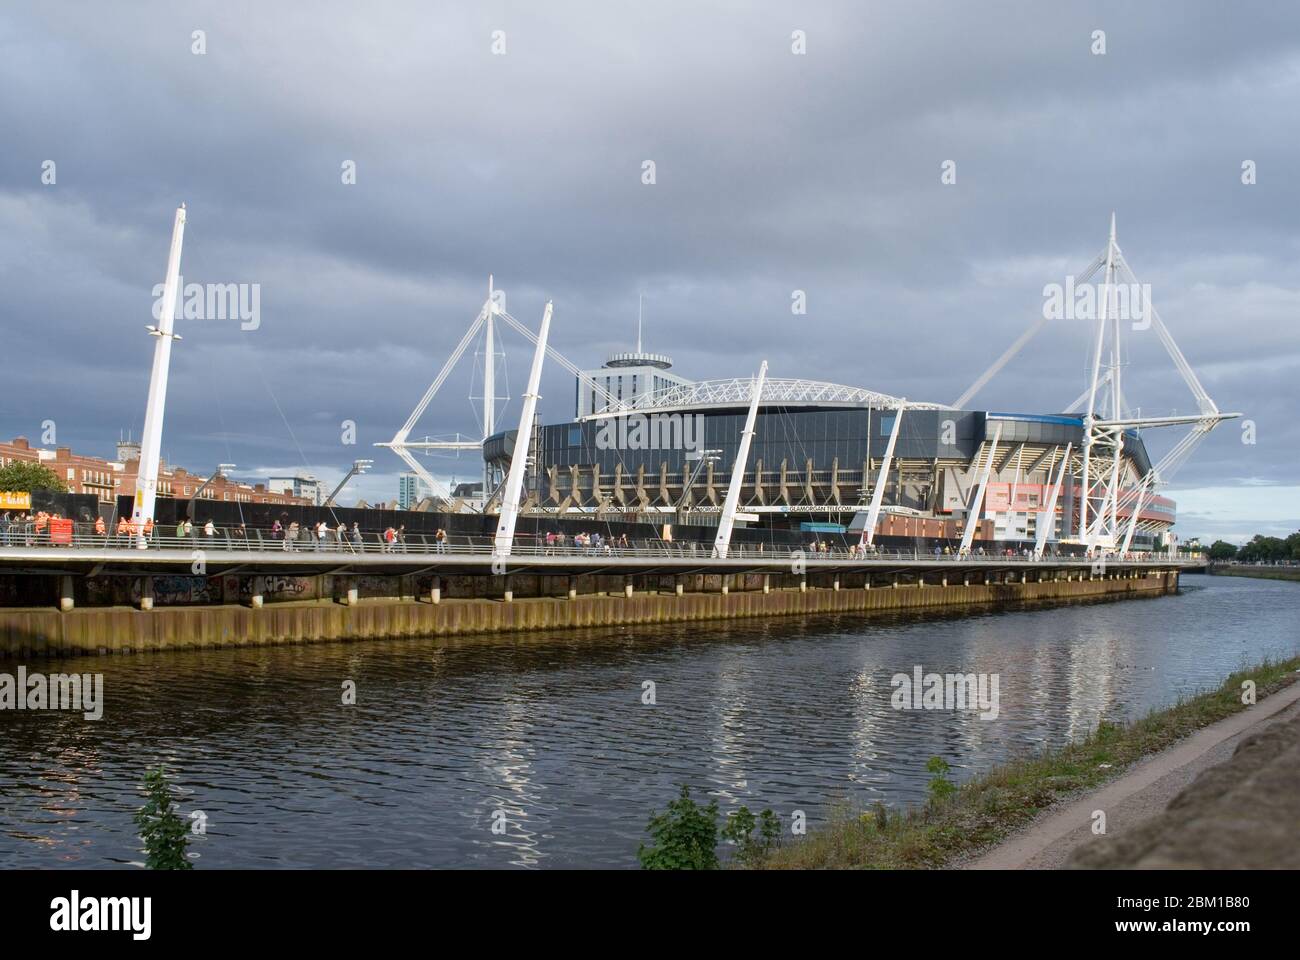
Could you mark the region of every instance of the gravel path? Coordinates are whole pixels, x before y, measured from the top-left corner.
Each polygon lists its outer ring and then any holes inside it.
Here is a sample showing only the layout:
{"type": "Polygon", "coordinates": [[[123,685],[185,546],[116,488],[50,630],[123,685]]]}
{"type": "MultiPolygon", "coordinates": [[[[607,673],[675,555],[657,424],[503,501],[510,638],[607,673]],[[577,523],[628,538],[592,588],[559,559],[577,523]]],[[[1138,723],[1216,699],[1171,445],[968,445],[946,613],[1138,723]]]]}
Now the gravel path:
{"type": "Polygon", "coordinates": [[[1035,820],[1024,831],[962,866],[967,869],[1051,869],[1064,867],[1195,866],[1234,867],[1292,865],[1300,850],[1295,830],[1300,820],[1300,790],[1291,782],[1298,772],[1294,754],[1300,751],[1300,683],[1295,683],[1247,709],[1205,728],[1175,746],[1136,765],[1117,780],[1035,820]],[[1106,812],[1106,835],[1092,834],[1093,812],[1106,812]],[[1277,828],[1288,829],[1283,821],[1289,821],[1290,841],[1277,845],[1277,828]],[[1179,801],[1166,813],[1175,797],[1179,801]]]}

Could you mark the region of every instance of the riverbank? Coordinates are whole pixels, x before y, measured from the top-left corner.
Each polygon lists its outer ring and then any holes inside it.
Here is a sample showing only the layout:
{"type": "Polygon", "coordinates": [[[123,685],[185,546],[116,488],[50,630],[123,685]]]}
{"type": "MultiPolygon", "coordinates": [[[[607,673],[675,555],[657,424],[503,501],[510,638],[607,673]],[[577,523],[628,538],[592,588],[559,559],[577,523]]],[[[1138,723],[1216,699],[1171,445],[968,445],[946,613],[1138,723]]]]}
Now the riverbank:
{"type": "Polygon", "coordinates": [[[1207,569],[1208,575],[1221,576],[1230,576],[1277,580],[1300,581],[1300,568],[1290,567],[1273,567],[1263,566],[1210,564],[1207,569]]]}
{"type": "Polygon", "coordinates": [[[0,609],[0,657],[57,656],[467,635],[839,613],[888,614],[908,611],[979,610],[1015,604],[1157,596],[1178,591],[1178,570],[1139,575],[1137,571],[1112,572],[1087,579],[1056,579],[970,584],[941,582],[838,589],[824,587],[735,590],[727,592],[647,593],[494,599],[442,599],[437,603],[415,598],[361,600],[347,605],[327,600],[273,603],[256,609],[232,604],[164,607],[143,611],[125,607],[79,607],[66,612],[48,608],[0,609]]]}
{"type": "Polygon", "coordinates": [[[1004,764],[957,788],[950,796],[901,813],[886,810],[852,811],[801,841],[778,848],[763,866],[774,869],[825,868],[864,868],[909,869],[947,867],[994,847],[1034,821],[1049,807],[1115,780],[1138,761],[1160,753],[1192,734],[1247,709],[1241,702],[1242,682],[1253,680],[1260,701],[1295,683],[1300,656],[1232,674],[1217,690],[1207,692],[1123,726],[1103,723],[1087,739],[1035,757],[1004,764]]]}

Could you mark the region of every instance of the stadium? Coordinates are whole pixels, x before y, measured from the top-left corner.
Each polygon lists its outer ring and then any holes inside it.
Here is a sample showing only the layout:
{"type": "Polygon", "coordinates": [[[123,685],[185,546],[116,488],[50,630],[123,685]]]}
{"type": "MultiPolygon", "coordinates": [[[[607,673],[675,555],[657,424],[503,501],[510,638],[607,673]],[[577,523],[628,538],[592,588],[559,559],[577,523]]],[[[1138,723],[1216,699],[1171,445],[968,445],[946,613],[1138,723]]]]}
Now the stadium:
{"type": "Polygon", "coordinates": [[[1239,414],[1222,413],[1209,397],[1154,306],[1144,298],[1137,319],[1120,309],[1119,288],[1143,289],[1118,247],[1113,214],[1107,245],[1069,285],[1094,294],[1083,300],[1095,329],[1089,356],[1091,373],[1083,393],[1064,410],[1038,413],[970,409],[969,402],[1053,316],[1048,309],[952,404],[917,402],[858,387],[805,379],[768,379],[766,362],[756,377],[693,381],[674,373],[670,356],[642,350],[639,322],[636,350],[614,354],[600,368],[581,370],[547,343],[552,307],[547,303],[539,333],[508,314],[489,277],[488,296],[474,321],[404,425],[387,444],[433,490],[440,485],[414,455],[449,450],[482,451],[485,477],[475,497],[446,493],[424,509],[503,516],[497,535],[507,541],[516,515],[652,524],[670,536],[672,527],[716,526],[722,554],[734,529],[746,540],[827,533],[868,547],[885,540],[923,549],[1061,551],[1109,554],[1174,549],[1175,502],[1156,493],[1216,425],[1239,414]],[[477,336],[482,336],[484,413],[482,440],[414,441],[408,436],[454,365],[477,336]],[[1197,413],[1135,417],[1123,390],[1127,330],[1151,330],[1192,395],[1197,413]],[[495,425],[496,328],[501,323],[534,343],[533,364],[517,429],[501,431],[495,425]],[[536,406],[541,366],[549,356],[575,377],[574,417],[562,423],[537,423],[536,406]],[[1144,431],[1172,426],[1188,429],[1155,463],[1147,452],[1144,431]]]}
{"type": "MultiPolygon", "coordinates": [[[[1068,542],[1078,539],[1084,417],[950,409],[938,404],[907,401],[865,389],[817,381],[766,379],[758,403],[753,437],[741,483],[738,522],[754,527],[807,532],[858,533],[865,527],[877,486],[882,489],[874,533],[877,539],[960,540],[981,476],[986,474],[980,524],[972,539],[1020,548],[1035,541],[1064,462],[1067,481],[1061,484],[1048,539],[1068,542]]],[[[617,354],[602,368],[578,377],[579,398],[572,421],[540,426],[532,442],[525,512],[709,525],[717,523],[735,466],[754,383],[749,378],[663,384],[671,361],[662,354],[617,354]],[[602,392],[615,398],[601,405],[602,392]]],[[[1150,495],[1140,507],[1130,548],[1140,550],[1162,547],[1176,516],[1172,500],[1150,495]]],[[[1127,431],[1119,464],[1123,488],[1135,490],[1152,466],[1138,432],[1127,431]]],[[[490,436],[483,452],[492,476],[503,476],[514,453],[515,430],[490,436]]],[[[1117,511],[1121,522],[1129,521],[1132,505],[1121,498],[1117,511]]],[[[1096,473],[1109,474],[1111,462],[1093,457],[1096,473]]]]}

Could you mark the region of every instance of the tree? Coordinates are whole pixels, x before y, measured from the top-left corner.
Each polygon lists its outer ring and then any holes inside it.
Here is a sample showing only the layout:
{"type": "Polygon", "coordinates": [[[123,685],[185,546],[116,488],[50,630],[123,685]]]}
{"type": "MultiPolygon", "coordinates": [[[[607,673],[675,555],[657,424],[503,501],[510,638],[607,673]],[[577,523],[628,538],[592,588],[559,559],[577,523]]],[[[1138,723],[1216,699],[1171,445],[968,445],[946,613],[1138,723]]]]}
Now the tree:
{"type": "Polygon", "coordinates": [[[30,493],[37,490],[52,490],[58,492],[67,492],[67,486],[54,471],[36,462],[16,461],[0,469],[0,490],[11,492],[25,492],[30,493]]]}
{"type": "Polygon", "coordinates": [[[1222,540],[1217,540],[1210,546],[1208,554],[1210,560],[1233,560],[1237,555],[1237,546],[1222,540]]]}
{"type": "Polygon", "coordinates": [[[1274,562],[1290,558],[1287,543],[1280,538],[1257,535],[1238,551],[1238,559],[1248,562],[1274,562]]]}
{"type": "Polygon", "coordinates": [[[169,785],[165,777],[163,769],[160,765],[157,769],[147,771],[144,782],[147,795],[146,803],[135,813],[135,821],[140,829],[146,855],[146,868],[158,870],[189,870],[194,866],[185,853],[188,840],[187,825],[174,808],[169,785]]]}
{"type": "Polygon", "coordinates": [[[1300,531],[1289,535],[1284,542],[1288,552],[1288,558],[1293,561],[1300,561],[1300,531]]]}

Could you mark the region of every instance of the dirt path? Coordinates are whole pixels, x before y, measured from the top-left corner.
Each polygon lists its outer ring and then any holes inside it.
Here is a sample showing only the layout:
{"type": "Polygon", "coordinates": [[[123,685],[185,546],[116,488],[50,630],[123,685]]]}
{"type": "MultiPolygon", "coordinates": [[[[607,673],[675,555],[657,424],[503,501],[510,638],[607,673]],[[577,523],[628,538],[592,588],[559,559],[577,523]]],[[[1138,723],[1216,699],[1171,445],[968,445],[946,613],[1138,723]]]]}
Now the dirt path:
{"type": "Polygon", "coordinates": [[[1092,832],[1094,810],[1105,811],[1107,837],[1119,837],[1164,811],[1170,800],[1183,791],[1201,772],[1229,760],[1241,740],[1276,723],[1300,716],[1300,683],[1295,683],[1241,712],[1202,729],[1174,747],[1137,764],[1117,780],[1035,820],[1027,829],[963,866],[967,869],[1051,869],[1061,867],[1074,849],[1096,839],[1092,832]]]}

